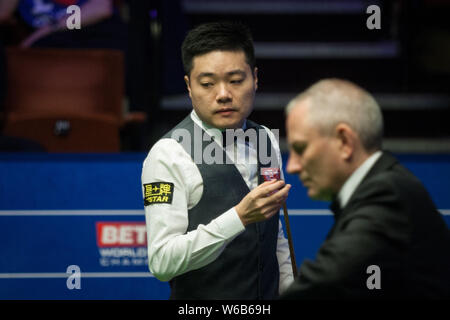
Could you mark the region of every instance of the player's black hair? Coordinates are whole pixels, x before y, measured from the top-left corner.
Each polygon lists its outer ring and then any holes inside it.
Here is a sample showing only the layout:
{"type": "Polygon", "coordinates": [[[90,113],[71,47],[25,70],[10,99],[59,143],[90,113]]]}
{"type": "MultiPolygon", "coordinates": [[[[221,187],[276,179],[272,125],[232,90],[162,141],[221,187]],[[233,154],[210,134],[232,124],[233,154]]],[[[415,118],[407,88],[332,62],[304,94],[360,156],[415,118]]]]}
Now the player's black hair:
{"type": "Polygon", "coordinates": [[[252,36],[249,28],[244,24],[237,22],[213,22],[200,25],[190,31],[184,40],[182,46],[182,59],[185,72],[189,76],[193,66],[193,59],[197,56],[218,50],[227,51],[243,51],[246,57],[246,61],[253,72],[256,64],[252,36]]]}

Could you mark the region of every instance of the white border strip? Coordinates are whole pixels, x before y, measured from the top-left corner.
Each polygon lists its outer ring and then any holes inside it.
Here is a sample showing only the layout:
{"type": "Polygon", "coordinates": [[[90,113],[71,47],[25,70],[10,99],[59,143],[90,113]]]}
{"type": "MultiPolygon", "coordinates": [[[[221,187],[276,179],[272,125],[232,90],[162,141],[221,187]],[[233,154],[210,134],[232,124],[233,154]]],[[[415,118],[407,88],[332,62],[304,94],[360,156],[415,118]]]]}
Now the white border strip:
{"type": "Polygon", "coordinates": [[[307,210],[301,209],[288,209],[288,214],[294,216],[299,216],[312,215],[317,216],[332,215],[332,213],[330,210],[326,209],[305,209],[307,210]]]}
{"type": "MultiPolygon", "coordinates": [[[[145,210],[0,210],[0,216],[145,216],[145,210]]],[[[315,216],[332,215],[331,211],[327,209],[288,209],[289,215],[296,216],[304,216],[311,215],[315,216]]],[[[442,215],[450,215],[450,209],[438,209],[442,215]]]]}
{"type": "MultiPolygon", "coordinates": [[[[154,277],[154,275],[149,272],[80,272],[80,277],[83,278],[141,278],[154,277]]],[[[72,275],[72,273],[0,273],[0,279],[18,279],[41,278],[66,278],[72,275]]]]}
{"type": "MultiPolygon", "coordinates": [[[[288,214],[294,216],[302,216],[311,215],[315,216],[332,215],[332,211],[325,209],[305,209],[307,210],[301,209],[295,209],[289,210],[288,208],[288,214]]],[[[446,216],[450,216],[450,209],[438,209],[441,214],[446,216]]]]}

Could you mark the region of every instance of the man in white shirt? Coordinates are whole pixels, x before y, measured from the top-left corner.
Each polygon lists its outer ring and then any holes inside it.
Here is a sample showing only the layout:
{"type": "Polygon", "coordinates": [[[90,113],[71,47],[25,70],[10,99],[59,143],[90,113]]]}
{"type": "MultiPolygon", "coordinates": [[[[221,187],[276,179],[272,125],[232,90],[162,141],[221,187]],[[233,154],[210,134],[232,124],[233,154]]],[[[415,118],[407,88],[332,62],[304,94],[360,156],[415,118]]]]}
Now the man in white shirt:
{"type": "Polygon", "coordinates": [[[148,240],[148,258],[150,271],[161,281],[170,281],[172,299],[273,299],[291,284],[293,280],[288,244],[284,236],[279,216],[280,207],[287,197],[290,187],[281,180],[264,183],[259,170],[264,167],[275,167],[280,169],[281,159],[278,143],[273,133],[266,128],[247,120],[253,108],[254,97],[258,82],[252,39],[249,31],[245,26],[235,23],[208,23],[200,26],[190,31],[183,43],[182,50],[186,84],[193,107],[191,114],[155,144],[150,151],[143,165],[142,178],[148,240]],[[257,133],[256,138],[247,142],[243,139],[224,143],[222,134],[227,129],[257,133]],[[272,154],[271,162],[263,163],[261,156],[262,151],[272,154]]]}
{"type": "Polygon", "coordinates": [[[420,181],[391,155],[381,151],[383,123],[380,107],[369,93],[351,82],[339,79],[325,79],[313,85],[288,103],[286,125],[290,154],[286,169],[288,173],[296,174],[308,190],[308,195],[313,199],[330,201],[335,220],[314,261],[307,260],[301,265],[299,277],[282,297],[287,299],[352,298],[450,298],[450,236],[448,227],[420,181]]]}

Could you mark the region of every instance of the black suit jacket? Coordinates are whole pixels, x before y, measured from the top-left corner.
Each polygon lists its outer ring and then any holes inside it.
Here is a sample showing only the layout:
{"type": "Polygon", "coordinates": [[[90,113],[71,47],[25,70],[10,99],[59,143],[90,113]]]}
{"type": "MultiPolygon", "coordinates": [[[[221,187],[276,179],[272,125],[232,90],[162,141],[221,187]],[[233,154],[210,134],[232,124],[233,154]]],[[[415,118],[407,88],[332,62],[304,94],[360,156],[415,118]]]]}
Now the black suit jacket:
{"type": "Polygon", "coordinates": [[[389,154],[383,153],[354,192],[347,205],[340,211],[335,202],[330,206],[334,212],[335,222],[326,239],[320,248],[315,261],[306,260],[301,266],[299,277],[282,297],[286,299],[323,298],[450,298],[450,232],[445,222],[433,203],[422,183],[393,157],[389,154]],[[376,282],[378,278],[381,289],[368,289],[376,282]],[[367,268],[373,265],[379,267],[379,272],[367,268]]]}

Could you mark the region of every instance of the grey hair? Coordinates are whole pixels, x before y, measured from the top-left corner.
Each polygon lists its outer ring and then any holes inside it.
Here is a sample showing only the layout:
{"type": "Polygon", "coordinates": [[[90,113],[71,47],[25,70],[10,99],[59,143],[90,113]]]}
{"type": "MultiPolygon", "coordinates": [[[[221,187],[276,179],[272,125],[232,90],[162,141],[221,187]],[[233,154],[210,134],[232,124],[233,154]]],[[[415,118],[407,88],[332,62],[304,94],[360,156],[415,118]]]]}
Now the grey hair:
{"type": "Polygon", "coordinates": [[[362,88],[351,82],[346,80],[332,78],[322,80],[314,84],[291,100],[286,107],[286,114],[289,114],[296,105],[303,101],[308,102],[308,120],[310,124],[318,128],[323,135],[331,135],[336,127],[340,123],[344,123],[351,127],[358,135],[364,148],[368,151],[381,150],[383,131],[383,119],[380,107],[371,94],[362,88]]]}

